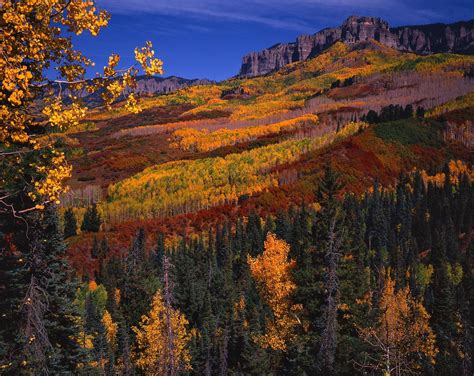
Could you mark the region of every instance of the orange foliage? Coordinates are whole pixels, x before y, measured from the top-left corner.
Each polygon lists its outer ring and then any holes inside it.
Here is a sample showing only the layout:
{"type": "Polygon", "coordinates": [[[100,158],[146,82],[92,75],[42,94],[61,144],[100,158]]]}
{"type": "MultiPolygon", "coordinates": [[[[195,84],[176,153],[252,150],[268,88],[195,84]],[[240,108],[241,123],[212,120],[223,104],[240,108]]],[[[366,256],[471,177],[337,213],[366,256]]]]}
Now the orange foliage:
{"type": "MultiPolygon", "coordinates": [[[[474,180],[474,170],[461,160],[451,160],[448,165],[449,169],[450,176],[449,177],[451,184],[458,185],[462,176],[466,175],[471,179],[469,180],[474,180]]],[[[443,187],[446,179],[446,175],[444,172],[431,176],[423,169],[420,173],[425,185],[432,184],[438,187],[443,187]]]]}
{"type": "Polygon", "coordinates": [[[92,279],[89,283],[89,289],[90,291],[94,291],[96,290],[98,286],[96,282],[93,280],[92,279]]]}
{"type": "Polygon", "coordinates": [[[110,314],[107,310],[105,310],[102,318],[102,322],[104,326],[106,334],[106,338],[108,343],[111,347],[111,348],[115,348],[118,329],[118,324],[113,322],[113,320],[110,314]]]}
{"type": "Polygon", "coordinates": [[[433,363],[438,351],[435,342],[435,336],[429,325],[430,316],[422,304],[414,300],[408,286],[395,292],[395,281],[387,274],[379,303],[380,316],[376,326],[362,329],[360,332],[362,339],[375,348],[380,354],[379,361],[375,361],[371,368],[382,370],[389,374],[408,374],[420,369],[420,354],[433,363]]]}
{"type": "Polygon", "coordinates": [[[253,277],[257,282],[260,293],[271,309],[273,313],[273,320],[268,320],[267,325],[267,331],[265,335],[256,336],[256,340],[262,347],[277,350],[285,351],[288,343],[295,337],[294,330],[299,323],[297,315],[303,308],[299,305],[294,305],[291,300],[291,295],[296,288],[296,284],[292,281],[291,271],[295,266],[295,260],[288,260],[289,246],[285,241],[277,239],[273,234],[269,233],[265,242],[265,248],[263,254],[254,258],[248,256],[248,263],[253,277]]]}
{"type": "Polygon", "coordinates": [[[298,161],[301,156],[309,151],[322,148],[365,127],[366,123],[349,123],[339,132],[330,132],[316,138],[304,138],[300,140],[289,140],[239,153],[229,154],[223,158],[219,157],[194,160],[184,160],[166,163],[149,168],[134,176],[110,186],[108,190],[109,200],[100,204],[101,214],[106,223],[119,222],[133,218],[140,219],[182,214],[224,204],[236,204],[242,195],[251,195],[279,185],[278,176],[273,170],[277,166],[298,161]]]}
{"type": "Polygon", "coordinates": [[[318,120],[317,116],[312,114],[308,114],[291,119],[271,124],[251,127],[247,127],[233,130],[224,128],[211,132],[206,129],[201,130],[189,128],[179,129],[174,132],[171,139],[172,143],[170,146],[187,150],[203,152],[213,150],[222,147],[232,145],[243,142],[247,142],[263,136],[291,131],[303,127],[316,124],[318,120]]]}
{"type": "Polygon", "coordinates": [[[293,101],[288,98],[275,96],[270,94],[266,94],[259,97],[256,102],[243,106],[238,107],[231,115],[231,120],[247,120],[258,119],[285,113],[297,109],[304,107],[304,100],[293,101]]]}

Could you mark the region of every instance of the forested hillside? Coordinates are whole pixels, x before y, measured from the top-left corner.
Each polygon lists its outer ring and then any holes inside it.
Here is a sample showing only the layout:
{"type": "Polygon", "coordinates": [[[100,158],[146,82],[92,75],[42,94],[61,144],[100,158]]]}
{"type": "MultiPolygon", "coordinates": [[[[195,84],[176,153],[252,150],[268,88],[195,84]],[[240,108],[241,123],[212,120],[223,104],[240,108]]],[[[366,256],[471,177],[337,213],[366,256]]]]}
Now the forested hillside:
{"type": "Polygon", "coordinates": [[[474,63],[469,22],[443,26],[390,29],[385,21],[371,17],[350,17],[340,29],[327,29],[289,45],[278,45],[243,61],[251,71],[222,81],[162,79],[163,62],[156,57],[151,41],[134,50],[133,66],[121,70],[120,55],[111,54],[101,72],[89,78],[92,62],[73,46],[84,31],[96,36],[110,18],[93,0],[0,1],[0,320],[0,375],[236,375],[472,375],[474,350],[472,237],[474,232],[474,63]],[[267,59],[298,46],[307,46],[282,64],[267,59]],[[415,44],[413,33],[419,33],[434,46],[415,44]],[[409,51],[432,53],[439,50],[464,52],[420,55],[409,51]],[[53,69],[59,78],[50,78],[53,69]]]}
{"type": "MultiPolygon", "coordinates": [[[[56,355],[78,365],[80,370],[120,373],[135,367],[147,374],[162,374],[165,364],[182,373],[197,374],[312,374],[320,372],[343,374],[363,374],[374,371],[446,375],[446,368],[459,375],[472,366],[467,361],[472,350],[470,330],[472,305],[471,233],[474,213],[472,171],[460,162],[451,162],[443,171],[431,176],[422,171],[402,176],[394,190],[376,184],[362,196],[341,195],[342,184],[336,173],[328,166],[315,190],[318,205],[297,207],[262,218],[254,212],[234,222],[224,222],[202,235],[189,235],[176,242],[168,242],[163,233],[151,234],[139,229],[123,259],[109,249],[107,237],[97,234],[88,255],[98,267],[76,292],[74,343],[64,344],[56,355]]],[[[44,223],[51,223],[45,234],[55,252],[64,252],[56,213],[47,211],[44,223]]],[[[10,338],[9,352],[17,346],[13,327],[3,329],[4,338],[10,338]]],[[[21,271],[9,276],[9,283],[23,289],[21,271]]],[[[68,363],[61,361],[54,366],[57,371],[69,369],[68,363]]],[[[10,303],[8,295],[1,298],[4,307],[10,303]]],[[[12,255],[8,263],[22,262],[12,255]]]]}

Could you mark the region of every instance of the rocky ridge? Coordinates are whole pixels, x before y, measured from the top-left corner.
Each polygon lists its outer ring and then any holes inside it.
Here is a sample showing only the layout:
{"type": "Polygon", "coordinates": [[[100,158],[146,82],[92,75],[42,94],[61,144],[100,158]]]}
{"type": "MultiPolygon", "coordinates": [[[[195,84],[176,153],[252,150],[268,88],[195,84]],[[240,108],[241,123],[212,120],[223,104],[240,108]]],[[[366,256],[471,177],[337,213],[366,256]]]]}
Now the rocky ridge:
{"type": "MultiPolygon", "coordinates": [[[[213,81],[205,79],[188,79],[175,76],[165,77],[159,77],[139,76],[137,79],[137,87],[132,91],[143,96],[148,96],[171,93],[180,89],[191,86],[204,85],[212,84],[213,81]]],[[[88,107],[93,108],[101,105],[102,101],[100,98],[100,91],[92,94],[88,93],[85,89],[79,92],[71,93],[66,87],[61,92],[63,96],[67,97],[69,94],[73,94],[78,97],[83,99],[84,102],[88,107]]],[[[56,95],[59,91],[59,86],[55,85],[54,89],[56,95]]],[[[132,90],[128,89],[124,94],[129,94],[132,90]]]]}
{"type": "Polygon", "coordinates": [[[302,61],[315,56],[336,42],[341,41],[348,44],[353,44],[373,39],[389,47],[401,51],[422,54],[428,54],[445,52],[467,54],[474,54],[474,20],[458,22],[451,24],[436,24],[413,26],[406,26],[390,28],[388,22],[376,17],[358,16],[349,16],[340,27],[332,28],[326,28],[314,34],[299,36],[295,42],[284,44],[280,43],[259,52],[253,52],[243,57],[242,65],[239,76],[244,77],[253,77],[266,74],[279,69],[285,65],[293,62],[302,61]]]}

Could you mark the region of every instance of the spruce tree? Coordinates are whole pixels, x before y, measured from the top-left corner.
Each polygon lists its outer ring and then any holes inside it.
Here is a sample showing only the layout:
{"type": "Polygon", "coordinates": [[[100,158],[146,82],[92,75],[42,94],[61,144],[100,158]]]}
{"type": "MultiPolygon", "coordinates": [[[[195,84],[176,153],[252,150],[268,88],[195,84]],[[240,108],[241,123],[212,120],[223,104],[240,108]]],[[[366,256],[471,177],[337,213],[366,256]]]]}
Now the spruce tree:
{"type": "Polygon", "coordinates": [[[64,216],[64,237],[67,238],[78,235],[77,234],[77,223],[75,215],[71,207],[65,211],[64,216]]]}
{"type": "Polygon", "coordinates": [[[99,212],[98,212],[96,204],[93,205],[89,207],[88,207],[84,215],[83,220],[81,226],[81,231],[86,232],[99,232],[102,221],[99,212]]]}
{"type": "Polygon", "coordinates": [[[79,334],[78,322],[79,318],[77,307],[73,303],[78,285],[75,280],[70,278],[70,269],[66,259],[66,246],[63,239],[63,234],[60,229],[58,215],[55,207],[51,205],[39,214],[35,214],[37,225],[34,230],[33,235],[43,247],[34,250],[35,257],[42,258],[41,268],[32,271],[32,275],[39,281],[40,286],[46,294],[48,300],[47,309],[44,313],[44,325],[51,347],[47,353],[47,366],[50,373],[57,374],[74,371],[81,360],[81,354],[77,339],[79,334]]]}
{"type": "Polygon", "coordinates": [[[333,373],[334,371],[339,331],[338,317],[338,306],[340,301],[339,270],[339,260],[345,246],[346,236],[347,235],[344,222],[344,216],[342,208],[337,196],[342,187],[338,176],[329,165],[326,165],[323,178],[320,182],[317,192],[317,197],[321,208],[318,214],[316,228],[316,234],[315,244],[319,249],[318,253],[323,256],[321,261],[324,266],[323,282],[324,288],[324,304],[320,324],[322,330],[318,355],[318,366],[321,371],[325,373],[333,373]]]}

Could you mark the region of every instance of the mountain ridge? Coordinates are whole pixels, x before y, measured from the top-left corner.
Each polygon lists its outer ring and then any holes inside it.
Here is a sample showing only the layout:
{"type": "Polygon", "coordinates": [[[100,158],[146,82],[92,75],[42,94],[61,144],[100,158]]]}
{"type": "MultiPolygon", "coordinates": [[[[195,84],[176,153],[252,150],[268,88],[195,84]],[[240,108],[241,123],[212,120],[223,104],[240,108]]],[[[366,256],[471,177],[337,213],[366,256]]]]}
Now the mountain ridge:
{"type": "MultiPolygon", "coordinates": [[[[144,96],[167,94],[171,93],[183,88],[198,85],[205,85],[215,83],[212,80],[195,78],[191,79],[175,76],[161,77],[153,76],[151,77],[142,75],[137,77],[137,87],[133,90],[129,88],[125,91],[125,95],[133,91],[135,93],[144,96]]],[[[74,91],[74,95],[83,99],[84,103],[90,108],[94,108],[102,105],[102,101],[100,97],[100,91],[92,94],[88,93],[86,89],[84,89],[78,92],[74,91]]],[[[62,95],[66,97],[72,93],[67,89],[62,89],[62,95]]],[[[56,95],[60,91],[59,85],[56,84],[54,88],[56,95]]]]}
{"type": "Polygon", "coordinates": [[[474,20],[462,21],[450,24],[437,23],[424,25],[404,26],[390,28],[388,22],[378,17],[358,16],[350,16],[340,26],[332,28],[325,28],[311,35],[299,35],[294,43],[278,43],[269,48],[256,52],[252,52],[244,56],[239,74],[240,77],[254,77],[267,74],[289,64],[299,61],[304,61],[320,53],[338,41],[350,44],[373,39],[389,47],[404,52],[411,52],[424,55],[445,52],[468,54],[474,54],[474,20]]]}

